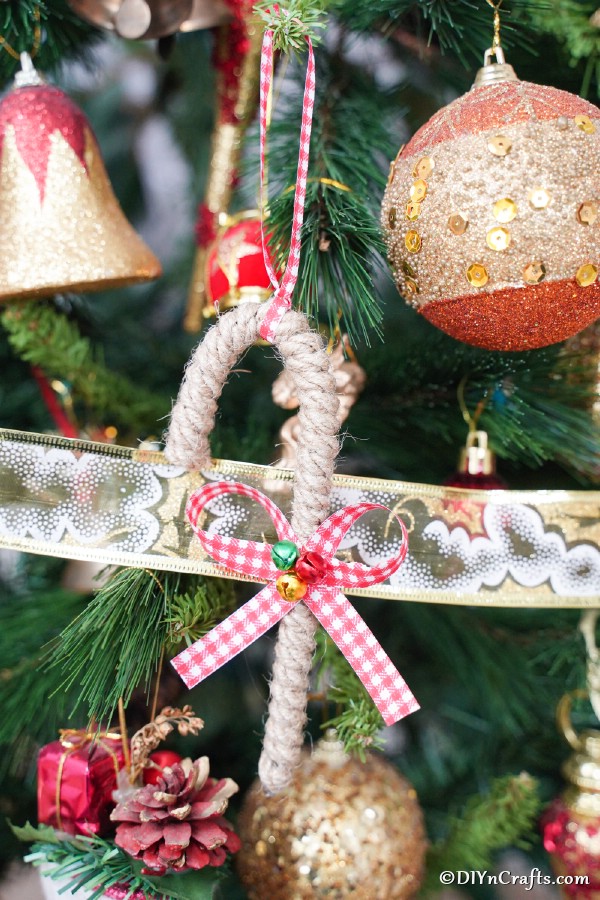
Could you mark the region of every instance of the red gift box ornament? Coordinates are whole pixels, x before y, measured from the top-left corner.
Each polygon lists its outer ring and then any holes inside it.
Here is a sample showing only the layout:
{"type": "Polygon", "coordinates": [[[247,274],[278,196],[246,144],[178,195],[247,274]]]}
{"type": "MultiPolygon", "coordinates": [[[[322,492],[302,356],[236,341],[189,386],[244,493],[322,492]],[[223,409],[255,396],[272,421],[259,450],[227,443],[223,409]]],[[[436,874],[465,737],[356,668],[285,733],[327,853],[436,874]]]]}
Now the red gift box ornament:
{"type": "Polygon", "coordinates": [[[70,834],[102,834],[110,829],[110,813],[114,806],[112,792],[116,789],[118,772],[125,766],[121,734],[109,732],[87,732],[83,730],[68,729],[60,731],[60,739],[42,747],[38,757],[38,821],[70,834]]]}

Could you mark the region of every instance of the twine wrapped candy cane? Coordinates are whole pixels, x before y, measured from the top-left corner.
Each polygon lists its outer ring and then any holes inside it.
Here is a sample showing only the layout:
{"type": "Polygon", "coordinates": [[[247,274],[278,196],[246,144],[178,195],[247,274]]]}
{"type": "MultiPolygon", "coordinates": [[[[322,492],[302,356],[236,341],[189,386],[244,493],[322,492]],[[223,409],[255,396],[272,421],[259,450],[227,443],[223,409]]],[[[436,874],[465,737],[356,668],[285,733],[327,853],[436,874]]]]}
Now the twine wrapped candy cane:
{"type": "MultiPolygon", "coordinates": [[[[300,233],[303,217],[315,83],[315,69],[311,41],[307,38],[309,53],[305,90],[292,231],[288,261],[280,284],[273,269],[263,236],[263,255],[275,292],[269,305],[246,303],[220,318],[197,349],[189,365],[172,415],[165,451],[170,461],[196,470],[211,465],[208,437],[214,424],[217,402],[229,373],[243,352],[261,335],[274,343],[292,379],[300,402],[300,437],[293,498],[292,526],[300,539],[308,538],[328,513],[334,463],[338,451],[337,430],[338,400],[329,358],[318,335],[312,331],[305,316],[290,309],[300,259],[300,233]]],[[[306,716],[306,702],[316,626],[315,618],[303,604],[299,604],[281,621],[275,653],[269,711],[259,769],[260,778],[267,793],[277,793],[289,783],[293,769],[299,762],[306,716]]],[[[260,78],[261,188],[264,192],[266,138],[270,89],[273,69],[273,32],[268,30],[264,34],[260,78]]]]}
{"type": "MultiPolygon", "coordinates": [[[[279,322],[277,348],[292,379],[300,402],[300,433],[293,496],[292,527],[301,540],[307,539],[328,514],[334,464],[338,450],[337,431],[338,400],[329,359],[319,335],[312,331],[305,315],[288,310],[279,322]]],[[[208,438],[213,426],[218,400],[229,373],[243,352],[257,340],[266,311],[264,304],[246,303],[227,313],[209,331],[190,362],[172,416],[165,452],[171,462],[192,469],[208,468],[211,462],[208,438]]],[[[258,774],[267,793],[276,793],[287,785],[299,761],[306,720],[306,701],[315,642],[316,621],[306,606],[299,602],[280,623],[275,653],[269,710],[258,774]]]]}

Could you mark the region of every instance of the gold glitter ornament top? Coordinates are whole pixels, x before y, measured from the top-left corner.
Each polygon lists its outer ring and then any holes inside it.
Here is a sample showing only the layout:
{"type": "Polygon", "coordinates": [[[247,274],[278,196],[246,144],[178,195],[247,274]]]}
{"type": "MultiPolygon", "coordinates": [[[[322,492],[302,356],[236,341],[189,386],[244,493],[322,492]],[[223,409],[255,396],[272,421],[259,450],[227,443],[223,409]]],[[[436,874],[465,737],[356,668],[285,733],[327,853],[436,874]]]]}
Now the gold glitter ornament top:
{"type": "Polygon", "coordinates": [[[414,790],[392,765],[379,756],[368,754],[365,763],[346,755],[334,732],[329,731],[311,756],[307,754],[287,793],[268,798],[256,784],[245,799],[238,826],[243,845],[237,856],[237,870],[251,900],[308,900],[352,898],[356,900],[407,900],[417,894],[423,874],[426,842],[422,816],[414,790]]]}
{"type": "Polygon", "coordinates": [[[588,267],[600,264],[600,220],[597,214],[600,184],[600,111],[586,100],[555,88],[519,81],[511,68],[503,65],[484,66],[472,90],[435,114],[412,138],[395,161],[394,173],[383,198],[382,218],[390,260],[400,291],[423,315],[447,333],[474,345],[501,350],[519,350],[544,346],[569,337],[600,316],[600,286],[588,267]],[[423,160],[427,160],[426,192],[415,223],[400,217],[394,230],[388,229],[388,210],[407,207],[423,169],[423,160]],[[409,281],[402,264],[409,259],[414,272],[409,281]]]}
{"type": "Polygon", "coordinates": [[[77,291],[101,290],[156,278],[161,274],[160,263],[127,222],[112,191],[95,138],[84,115],[61,90],[44,84],[33,84],[10,91],[0,103],[0,298],[45,296],[66,290],[77,291]]]}

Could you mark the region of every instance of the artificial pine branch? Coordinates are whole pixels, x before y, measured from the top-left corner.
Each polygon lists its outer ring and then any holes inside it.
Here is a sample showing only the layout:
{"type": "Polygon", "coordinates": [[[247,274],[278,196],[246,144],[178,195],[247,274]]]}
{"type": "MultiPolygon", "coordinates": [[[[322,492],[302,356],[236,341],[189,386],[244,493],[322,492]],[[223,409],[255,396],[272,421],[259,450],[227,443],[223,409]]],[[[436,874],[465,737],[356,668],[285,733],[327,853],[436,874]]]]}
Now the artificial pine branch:
{"type": "Polygon", "coordinates": [[[220,580],[140,569],[121,569],[98,592],[90,604],[62,633],[57,644],[47,656],[46,667],[53,677],[56,670],[62,675],[64,687],[70,690],[78,686],[78,698],[75,708],[83,705],[88,715],[104,722],[111,721],[120,698],[127,704],[134,690],[140,687],[149,695],[153,678],[165,647],[172,649],[188,636],[205,633],[233,607],[234,591],[220,580]]]}
{"type": "Polygon", "coordinates": [[[13,827],[13,831],[21,840],[34,842],[30,853],[25,857],[25,861],[44,868],[44,876],[68,884],[70,890],[86,889],[89,900],[97,900],[105,895],[106,890],[116,885],[126,885],[131,893],[139,892],[149,900],[212,900],[216,895],[217,884],[223,878],[223,872],[207,869],[188,873],[184,879],[177,875],[154,877],[142,873],[142,866],[112,842],[98,836],[88,837],[59,838],[53,830],[42,825],[38,830],[27,824],[24,828],[13,827]]]}
{"type": "Polygon", "coordinates": [[[41,367],[47,375],[67,381],[71,387],[76,401],[82,404],[104,422],[117,423],[125,430],[137,433],[154,429],[158,420],[166,415],[170,407],[169,400],[144,389],[106,367],[98,350],[87,337],[82,336],[76,324],[50,303],[32,302],[12,302],[5,306],[0,319],[7,332],[9,342],[14,351],[23,361],[41,367]]]}
{"type": "Polygon", "coordinates": [[[485,794],[472,797],[467,803],[462,816],[450,820],[448,837],[431,847],[427,857],[425,891],[440,891],[440,872],[465,870],[484,871],[493,865],[494,854],[505,847],[514,846],[525,848],[529,847],[528,835],[532,832],[540,807],[537,784],[533,778],[525,772],[517,776],[511,775],[494,780],[485,794]]]}
{"type": "Polygon", "coordinates": [[[343,742],[346,753],[356,752],[364,762],[366,748],[380,749],[382,743],[378,736],[384,724],[380,714],[357,675],[325,631],[320,627],[317,632],[316,677],[318,687],[325,690],[326,701],[336,707],[336,714],[323,724],[322,728],[331,727],[336,729],[339,739],[343,742]]]}
{"type": "Polygon", "coordinates": [[[434,439],[435,464],[445,463],[439,452],[440,442],[454,443],[456,449],[464,442],[466,427],[459,408],[457,396],[459,385],[466,379],[465,398],[471,412],[483,400],[484,406],[478,425],[489,433],[491,444],[499,456],[532,467],[552,459],[582,478],[596,478],[600,465],[600,431],[593,426],[590,408],[595,392],[595,376],[584,354],[565,354],[559,345],[521,354],[483,351],[458,342],[421,323],[413,323],[415,333],[403,354],[398,354],[394,345],[362,360],[368,373],[367,386],[351,415],[350,426],[357,438],[367,434],[375,447],[384,454],[390,451],[390,462],[405,478],[419,481],[440,480],[450,473],[453,460],[448,456],[445,472],[423,475],[423,468],[434,439]],[[417,461],[421,471],[414,474],[403,467],[412,461],[417,443],[423,447],[423,453],[417,461]]]}
{"type": "Polygon", "coordinates": [[[324,14],[325,0],[288,0],[283,7],[268,0],[262,0],[253,7],[259,18],[263,21],[265,28],[273,31],[273,48],[285,54],[292,53],[302,53],[306,48],[306,35],[310,37],[314,47],[320,42],[322,36],[319,31],[325,29],[324,14]]]}
{"type": "MultiPolygon", "coordinates": [[[[42,41],[34,60],[36,67],[43,72],[54,69],[68,59],[82,59],[92,46],[100,40],[102,33],[85,22],[74,13],[65,0],[52,0],[48,3],[41,0],[6,0],[0,4],[0,34],[16,52],[31,52],[35,47],[38,22],[42,29],[42,41]],[[39,20],[35,14],[39,10],[39,20]]],[[[4,85],[20,67],[19,60],[14,58],[6,49],[0,47],[0,86],[4,85]]]]}
{"type": "MultiPolygon", "coordinates": [[[[491,46],[493,31],[493,13],[486,3],[474,3],[470,0],[379,0],[375,7],[371,0],[330,0],[329,11],[339,17],[348,27],[358,30],[378,30],[392,37],[397,28],[402,27],[422,38],[427,45],[435,39],[443,51],[454,54],[466,65],[472,66],[475,60],[480,61],[484,50],[491,46]]],[[[520,28],[511,22],[511,12],[526,11],[533,7],[543,10],[548,8],[545,0],[514,0],[502,6],[502,35],[507,46],[518,42],[522,43],[528,38],[520,28]]]]}
{"type": "Polygon", "coordinates": [[[0,744],[4,745],[0,759],[0,776],[15,771],[26,771],[39,745],[55,736],[57,728],[65,723],[69,706],[74,700],[76,691],[59,693],[50,701],[51,690],[58,686],[57,679],[53,683],[41,676],[40,667],[41,647],[45,644],[53,647],[57,633],[80,612],[83,602],[81,596],[57,589],[43,587],[39,591],[23,595],[5,593],[3,602],[0,606],[0,659],[2,663],[0,674],[0,706],[2,713],[0,720],[0,744]],[[45,710],[45,716],[38,715],[41,709],[45,710]]]}

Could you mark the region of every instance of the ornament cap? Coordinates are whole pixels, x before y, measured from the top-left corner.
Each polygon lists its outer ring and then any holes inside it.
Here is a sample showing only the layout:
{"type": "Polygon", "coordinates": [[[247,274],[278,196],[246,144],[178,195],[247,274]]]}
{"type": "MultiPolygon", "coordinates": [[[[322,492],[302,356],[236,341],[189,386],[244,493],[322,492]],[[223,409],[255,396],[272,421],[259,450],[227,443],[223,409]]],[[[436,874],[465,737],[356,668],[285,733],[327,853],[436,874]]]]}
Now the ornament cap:
{"type": "Polygon", "coordinates": [[[515,82],[520,81],[514,69],[511,65],[504,62],[488,63],[486,58],[485,65],[478,70],[473,87],[474,88],[496,84],[502,82],[515,82]]]}
{"type": "Polygon", "coordinates": [[[31,86],[39,86],[45,84],[44,80],[37,71],[34,66],[30,55],[26,52],[22,52],[20,55],[21,70],[15,73],[14,84],[15,88],[19,88],[31,86]]]}
{"type": "Polygon", "coordinates": [[[473,475],[487,475],[494,474],[496,470],[496,464],[495,455],[492,450],[488,447],[488,436],[486,432],[477,430],[469,432],[465,446],[461,451],[459,458],[458,467],[458,472],[473,475]]]}

